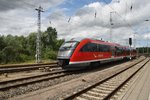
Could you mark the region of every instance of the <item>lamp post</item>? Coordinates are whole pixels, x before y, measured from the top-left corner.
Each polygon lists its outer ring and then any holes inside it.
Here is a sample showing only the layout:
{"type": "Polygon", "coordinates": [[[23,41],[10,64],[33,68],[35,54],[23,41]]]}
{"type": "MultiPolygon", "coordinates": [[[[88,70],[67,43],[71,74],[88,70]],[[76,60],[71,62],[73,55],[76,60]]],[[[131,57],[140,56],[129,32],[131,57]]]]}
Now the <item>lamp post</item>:
{"type": "Polygon", "coordinates": [[[133,35],[134,44],[134,48],[136,48],[136,31],[133,35]]]}
{"type": "MultiPolygon", "coordinates": [[[[137,51],[141,53],[144,54],[145,52],[144,47],[145,46],[141,47],[141,52],[139,50],[137,51]]],[[[147,42],[147,46],[146,53],[148,53],[148,39],[145,41],[147,42]]],[[[149,19],[147,19],[142,21],[146,22],[150,21],[149,19]]],[[[134,39],[135,41],[135,37],[134,35],[134,39]]],[[[136,33],[133,34],[136,35],[136,33]]],[[[135,45],[135,44],[134,43],[134,45],[135,45]]]]}
{"type": "MultiPolygon", "coordinates": [[[[147,55],[148,53],[148,48],[149,50],[148,45],[148,37],[147,40],[147,55]]],[[[146,21],[150,21],[149,19],[144,20],[146,21]]]]}
{"type": "Polygon", "coordinates": [[[112,36],[112,28],[114,24],[113,22],[112,15],[112,14],[117,12],[113,11],[111,12],[110,13],[110,42],[112,42],[113,41],[112,36]]]}

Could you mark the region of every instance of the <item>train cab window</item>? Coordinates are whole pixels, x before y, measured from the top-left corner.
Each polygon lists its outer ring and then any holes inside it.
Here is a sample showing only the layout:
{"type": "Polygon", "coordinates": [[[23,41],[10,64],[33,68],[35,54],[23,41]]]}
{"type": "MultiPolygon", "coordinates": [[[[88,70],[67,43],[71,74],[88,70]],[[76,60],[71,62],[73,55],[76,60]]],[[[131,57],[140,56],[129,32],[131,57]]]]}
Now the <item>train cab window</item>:
{"type": "Polygon", "coordinates": [[[79,42],[75,41],[68,41],[64,43],[63,43],[61,47],[60,46],[60,51],[63,50],[68,50],[73,49],[77,46],[79,42]]]}

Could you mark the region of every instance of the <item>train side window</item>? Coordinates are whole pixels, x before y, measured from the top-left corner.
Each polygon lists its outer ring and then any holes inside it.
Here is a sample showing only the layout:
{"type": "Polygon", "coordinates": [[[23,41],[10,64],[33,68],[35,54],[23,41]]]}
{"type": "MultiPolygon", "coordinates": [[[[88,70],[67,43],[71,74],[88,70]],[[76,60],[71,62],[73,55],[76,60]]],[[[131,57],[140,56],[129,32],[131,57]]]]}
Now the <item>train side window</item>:
{"type": "Polygon", "coordinates": [[[109,52],[109,46],[105,45],[104,46],[103,50],[104,48],[104,52],[109,52]]]}
{"type": "Polygon", "coordinates": [[[89,43],[85,45],[81,48],[81,50],[79,51],[84,52],[110,52],[110,48],[111,49],[109,45],[99,44],[93,43],[89,43]]]}
{"type": "Polygon", "coordinates": [[[89,43],[85,45],[81,48],[81,50],[79,51],[84,52],[97,52],[98,51],[97,44],[93,43],[89,43]]]}
{"type": "Polygon", "coordinates": [[[102,52],[101,44],[98,44],[98,51],[101,52],[102,52]]]}
{"type": "Polygon", "coordinates": [[[110,52],[110,47],[111,46],[107,45],[106,44],[107,52],[110,52]]]}
{"type": "Polygon", "coordinates": [[[89,51],[88,50],[88,44],[87,44],[83,46],[80,51],[83,52],[89,51]]]}
{"type": "Polygon", "coordinates": [[[108,45],[98,44],[98,51],[101,52],[109,52],[110,50],[110,46],[108,45]]]}
{"type": "Polygon", "coordinates": [[[105,49],[104,45],[100,44],[98,46],[98,51],[100,52],[104,52],[104,47],[105,49]]]}
{"type": "Polygon", "coordinates": [[[107,47],[104,45],[102,45],[102,52],[106,52],[107,51],[107,47]]]}
{"type": "Polygon", "coordinates": [[[90,48],[91,50],[89,51],[93,52],[97,52],[98,51],[97,48],[97,44],[96,43],[92,43],[90,44],[90,48]]]}
{"type": "Polygon", "coordinates": [[[122,48],[120,47],[114,47],[116,48],[116,52],[119,57],[122,53],[122,48]]]}

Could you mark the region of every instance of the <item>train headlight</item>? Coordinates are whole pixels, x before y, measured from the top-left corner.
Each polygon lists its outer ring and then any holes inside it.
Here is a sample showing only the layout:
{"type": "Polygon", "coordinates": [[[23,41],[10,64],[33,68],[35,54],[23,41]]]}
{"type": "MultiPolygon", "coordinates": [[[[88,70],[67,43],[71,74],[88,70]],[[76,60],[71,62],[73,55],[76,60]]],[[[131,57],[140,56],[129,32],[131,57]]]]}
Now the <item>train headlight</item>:
{"type": "Polygon", "coordinates": [[[67,50],[65,51],[59,51],[58,53],[58,57],[65,57],[69,58],[72,54],[73,51],[71,50],[67,50]]]}
{"type": "Polygon", "coordinates": [[[66,54],[66,56],[70,57],[72,53],[72,50],[68,50],[66,54]]]}

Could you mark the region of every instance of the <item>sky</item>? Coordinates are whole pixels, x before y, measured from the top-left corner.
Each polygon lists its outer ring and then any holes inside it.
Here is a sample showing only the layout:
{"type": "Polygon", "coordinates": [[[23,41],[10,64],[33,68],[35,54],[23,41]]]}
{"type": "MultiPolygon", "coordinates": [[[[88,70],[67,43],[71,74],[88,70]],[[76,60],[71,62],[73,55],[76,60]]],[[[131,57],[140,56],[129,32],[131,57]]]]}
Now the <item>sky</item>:
{"type": "Polygon", "coordinates": [[[32,32],[37,32],[37,12],[38,11],[34,10],[40,6],[43,8],[44,12],[41,13],[41,31],[44,31],[50,26],[56,29],[58,33],[58,38],[68,40],[72,38],[87,38],[102,39],[105,41],[109,41],[125,45],[128,45],[128,39],[133,37],[133,46],[139,47],[143,47],[150,46],[150,15],[149,11],[150,7],[150,0],[0,0],[0,35],[9,35],[7,34],[22,36],[20,35],[28,36],[32,32]]]}

